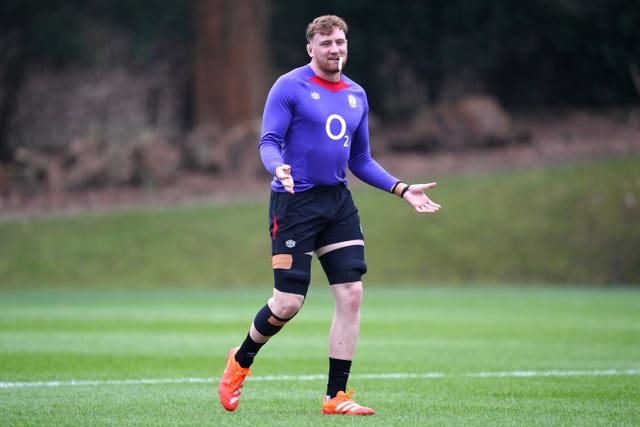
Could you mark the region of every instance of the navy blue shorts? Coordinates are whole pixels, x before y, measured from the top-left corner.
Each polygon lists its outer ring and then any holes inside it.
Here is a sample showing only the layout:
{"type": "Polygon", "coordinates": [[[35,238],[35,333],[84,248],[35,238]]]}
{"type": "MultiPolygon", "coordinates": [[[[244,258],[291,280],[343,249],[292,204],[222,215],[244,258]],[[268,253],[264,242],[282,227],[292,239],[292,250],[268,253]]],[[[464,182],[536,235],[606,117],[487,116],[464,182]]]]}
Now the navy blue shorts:
{"type": "Polygon", "coordinates": [[[281,254],[307,253],[330,244],[353,240],[364,239],[360,223],[360,219],[350,192],[343,184],[333,186],[316,186],[306,191],[294,194],[271,191],[269,215],[269,230],[272,241],[272,255],[281,254]]]}

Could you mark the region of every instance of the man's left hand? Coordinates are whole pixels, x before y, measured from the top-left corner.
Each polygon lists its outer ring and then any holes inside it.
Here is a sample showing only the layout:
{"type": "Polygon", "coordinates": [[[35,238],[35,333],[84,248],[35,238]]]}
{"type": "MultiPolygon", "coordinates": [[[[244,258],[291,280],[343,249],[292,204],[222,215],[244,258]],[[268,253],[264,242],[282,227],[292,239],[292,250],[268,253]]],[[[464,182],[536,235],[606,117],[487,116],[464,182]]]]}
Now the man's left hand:
{"type": "Polygon", "coordinates": [[[419,213],[436,213],[442,206],[433,201],[426,195],[425,191],[438,185],[434,182],[426,184],[411,184],[409,189],[404,193],[403,199],[419,213]]]}

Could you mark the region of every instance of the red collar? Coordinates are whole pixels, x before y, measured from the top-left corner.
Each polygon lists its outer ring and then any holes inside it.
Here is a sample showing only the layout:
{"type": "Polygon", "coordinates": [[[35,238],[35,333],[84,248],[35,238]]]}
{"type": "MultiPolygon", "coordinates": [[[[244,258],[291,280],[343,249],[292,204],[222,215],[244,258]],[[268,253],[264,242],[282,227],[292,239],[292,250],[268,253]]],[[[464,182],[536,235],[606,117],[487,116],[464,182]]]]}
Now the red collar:
{"type": "Polygon", "coordinates": [[[323,87],[333,92],[337,92],[341,90],[346,89],[351,86],[342,80],[335,82],[327,80],[316,75],[308,79],[310,81],[323,87]]]}

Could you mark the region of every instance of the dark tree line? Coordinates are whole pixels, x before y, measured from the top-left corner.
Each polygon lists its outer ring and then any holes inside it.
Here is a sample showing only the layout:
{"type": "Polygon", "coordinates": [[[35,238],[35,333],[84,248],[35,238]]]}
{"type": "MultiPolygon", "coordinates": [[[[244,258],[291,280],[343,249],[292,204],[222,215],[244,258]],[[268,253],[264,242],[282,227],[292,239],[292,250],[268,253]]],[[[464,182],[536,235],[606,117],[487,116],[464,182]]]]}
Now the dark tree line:
{"type": "Polygon", "coordinates": [[[97,36],[86,38],[87,22],[115,27],[129,38],[129,62],[141,64],[162,53],[162,42],[169,40],[173,48],[184,49],[193,59],[192,107],[185,113],[191,126],[217,115],[232,121],[254,114],[267,86],[277,73],[306,62],[304,31],[307,24],[315,15],[333,13],[343,16],[351,26],[349,74],[368,88],[369,96],[383,114],[391,117],[404,114],[420,100],[410,100],[411,96],[433,103],[453,90],[482,90],[499,98],[504,103],[521,107],[547,105],[601,105],[637,103],[640,93],[640,3],[636,0],[536,0],[523,2],[512,0],[399,0],[384,2],[362,0],[310,2],[291,0],[112,0],[3,0],[0,4],[0,158],[7,158],[6,125],[18,95],[25,64],[40,62],[61,66],[71,63],[93,64],[112,60],[93,44],[110,42],[97,36]],[[216,87],[208,86],[215,79],[216,87]]]}
{"type": "Polygon", "coordinates": [[[349,37],[352,65],[360,80],[368,81],[369,91],[376,97],[389,86],[388,75],[382,81],[376,70],[390,51],[399,57],[397,68],[408,67],[427,84],[431,100],[437,99],[444,80],[453,75],[469,75],[482,82],[488,91],[506,103],[524,106],[534,104],[570,104],[593,105],[637,102],[640,98],[638,69],[640,65],[640,2],[633,0],[535,0],[531,1],[497,0],[399,0],[381,3],[364,0],[346,2],[333,0],[311,4],[286,0],[273,0],[274,8],[272,32],[280,61],[288,66],[300,60],[291,49],[291,39],[303,41],[301,23],[306,22],[314,15],[331,11],[346,17],[352,29],[349,37]]]}

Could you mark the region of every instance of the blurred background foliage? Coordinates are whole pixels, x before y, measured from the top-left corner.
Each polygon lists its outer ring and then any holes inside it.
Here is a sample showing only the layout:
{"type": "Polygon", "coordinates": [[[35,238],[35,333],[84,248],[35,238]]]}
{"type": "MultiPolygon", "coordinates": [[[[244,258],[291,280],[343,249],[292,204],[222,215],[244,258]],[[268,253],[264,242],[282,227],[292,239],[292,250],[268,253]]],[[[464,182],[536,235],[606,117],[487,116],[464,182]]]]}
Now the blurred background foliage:
{"type": "Polygon", "coordinates": [[[355,72],[374,93],[385,90],[389,83],[374,71],[390,53],[399,55],[398,67],[408,67],[427,82],[432,100],[439,98],[437,89],[447,76],[467,73],[481,79],[490,91],[504,102],[518,105],[543,104],[599,104],[627,102],[638,100],[628,71],[640,63],[640,3],[632,0],[596,1],[566,0],[538,0],[522,2],[503,0],[462,0],[398,1],[377,3],[363,0],[346,2],[329,0],[321,3],[290,2],[275,0],[273,17],[273,36],[279,57],[289,66],[300,61],[288,40],[299,38],[300,31],[298,23],[330,10],[346,16],[353,31],[349,36],[355,72]]]}
{"type": "MultiPolygon", "coordinates": [[[[350,25],[351,73],[369,89],[370,96],[377,98],[393,84],[381,70],[387,61],[395,62],[394,67],[411,69],[428,86],[430,99],[437,99],[439,83],[448,76],[468,74],[480,79],[491,92],[509,104],[528,105],[533,103],[586,104],[630,103],[638,98],[630,73],[640,65],[640,3],[634,0],[538,0],[523,2],[503,0],[399,0],[391,2],[378,2],[365,0],[310,2],[286,0],[270,0],[270,29],[264,37],[270,41],[274,66],[280,71],[305,63],[304,32],[307,23],[316,15],[334,13],[344,17],[350,25]]],[[[194,1],[186,0],[50,0],[4,0],[1,4],[0,36],[4,50],[20,51],[20,61],[45,61],[59,64],[74,61],[97,61],[100,50],[95,48],[95,39],[86,36],[87,27],[114,26],[124,31],[131,41],[129,54],[137,61],[144,62],[158,54],[161,41],[171,39],[187,50],[192,42],[194,1]]]]}
{"type": "Polygon", "coordinates": [[[426,106],[471,94],[488,94],[510,110],[575,106],[602,107],[637,104],[640,93],[640,3],[634,0],[539,0],[523,2],[500,0],[402,0],[382,2],[364,0],[311,2],[287,0],[246,0],[231,2],[224,0],[3,0],[0,4],[0,161],[13,161],[17,146],[62,147],[75,138],[97,133],[110,144],[115,137],[102,129],[117,126],[97,113],[81,114],[93,107],[86,88],[71,93],[67,79],[89,87],[110,79],[115,82],[92,97],[112,106],[111,122],[122,122],[123,116],[141,118],[122,125],[130,134],[143,132],[140,127],[158,128],[159,120],[169,129],[169,139],[185,139],[191,130],[215,125],[229,128],[258,118],[268,88],[279,74],[309,61],[304,50],[306,25],[319,14],[335,13],[349,22],[349,75],[365,87],[377,118],[396,120],[410,117],[426,106]],[[119,88],[131,98],[127,106],[120,95],[109,99],[104,92],[117,93],[118,69],[125,69],[131,78],[119,88]],[[58,111],[80,110],[66,117],[42,115],[43,103],[58,111]],[[92,82],[85,71],[112,69],[92,82]],[[142,86],[144,73],[149,84],[144,93],[132,93],[142,86]],[[36,121],[39,127],[32,132],[25,131],[36,121]],[[39,86],[39,79],[48,81],[48,87],[39,86]],[[67,125],[57,130],[56,121],[67,125]],[[89,123],[80,130],[78,122],[89,123]]]}
{"type": "Polygon", "coordinates": [[[0,5],[1,33],[3,42],[12,45],[4,47],[20,51],[24,62],[41,61],[60,65],[76,61],[97,61],[99,51],[94,44],[95,40],[86,36],[91,27],[113,26],[125,32],[132,41],[131,55],[141,61],[149,60],[156,51],[158,41],[173,37],[186,45],[190,32],[189,20],[190,4],[189,0],[163,0],[137,1],[115,0],[111,1],[89,0],[53,0],[49,1],[35,0],[4,0],[0,5]]]}

